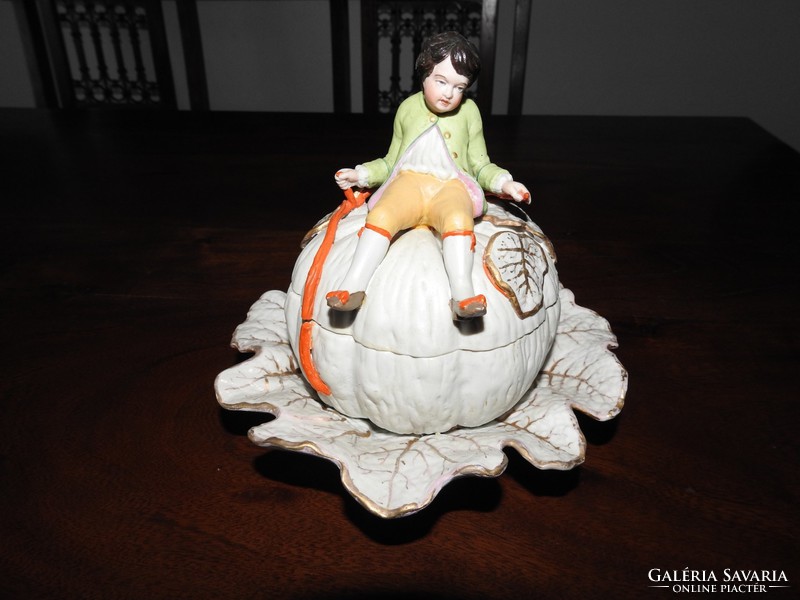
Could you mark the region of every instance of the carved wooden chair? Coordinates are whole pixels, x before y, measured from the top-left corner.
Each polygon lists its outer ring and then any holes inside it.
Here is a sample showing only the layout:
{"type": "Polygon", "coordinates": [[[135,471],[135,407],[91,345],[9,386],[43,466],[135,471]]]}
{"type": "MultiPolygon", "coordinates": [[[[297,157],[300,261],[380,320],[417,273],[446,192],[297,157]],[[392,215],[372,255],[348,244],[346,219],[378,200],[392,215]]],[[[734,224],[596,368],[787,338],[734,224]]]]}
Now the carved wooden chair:
{"type": "MultiPolygon", "coordinates": [[[[404,98],[414,91],[413,66],[422,42],[428,35],[447,30],[456,30],[475,43],[481,55],[482,69],[479,82],[470,89],[470,94],[486,115],[491,112],[492,104],[497,28],[497,0],[381,0],[361,2],[361,32],[363,108],[365,113],[393,112],[404,98]]],[[[334,76],[334,112],[350,112],[349,33],[347,23],[347,0],[330,0],[333,36],[334,76]]],[[[516,7],[508,114],[521,114],[530,11],[530,0],[516,0],[516,7]]]]}
{"type": "MultiPolygon", "coordinates": [[[[15,9],[21,28],[23,41],[33,83],[37,106],[67,108],[122,107],[177,109],[175,89],[160,0],[14,0],[15,9]]],[[[185,59],[191,107],[198,110],[208,110],[208,98],[196,5],[194,0],[176,0],[185,59]]]]}

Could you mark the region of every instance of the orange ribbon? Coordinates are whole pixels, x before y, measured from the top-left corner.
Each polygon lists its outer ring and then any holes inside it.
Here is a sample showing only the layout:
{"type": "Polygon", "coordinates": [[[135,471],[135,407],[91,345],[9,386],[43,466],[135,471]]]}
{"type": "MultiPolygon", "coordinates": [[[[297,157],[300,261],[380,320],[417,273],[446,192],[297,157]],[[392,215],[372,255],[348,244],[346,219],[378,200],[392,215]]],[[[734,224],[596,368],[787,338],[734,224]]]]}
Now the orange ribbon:
{"type": "Polygon", "coordinates": [[[314,323],[313,314],[317,290],[321,279],[325,261],[333,245],[339,222],[354,209],[363,204],[370,193],[361,193],[357,195],[349,187],[345,192],[345,199],[331,217],[322,242],[313,260],[308,272],[304,288],[301,309],[301,318],[302,322],[299,339],[299,357],[301,367],[308,381],[317,392],[328,396],[331,392],[327,384],[321,378],[314,363],[312,355],[312,331],[314,323]]]}

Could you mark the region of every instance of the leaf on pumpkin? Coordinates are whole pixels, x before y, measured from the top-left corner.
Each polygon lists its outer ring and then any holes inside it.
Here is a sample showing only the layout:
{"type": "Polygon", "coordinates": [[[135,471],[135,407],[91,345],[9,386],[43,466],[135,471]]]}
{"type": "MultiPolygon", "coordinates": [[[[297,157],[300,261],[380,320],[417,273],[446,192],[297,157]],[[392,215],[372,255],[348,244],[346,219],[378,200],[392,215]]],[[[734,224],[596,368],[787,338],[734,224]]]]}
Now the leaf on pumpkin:
{"type": "Polygon", "coordinates": [[[543,283],[549,267],[542,248],[528,231],[503,231],[493,235],[486,245],[484,253],[484,263],[494,284],[509,300],[520,318],[526,318],[537,313],[543,305],[543,283]]]}

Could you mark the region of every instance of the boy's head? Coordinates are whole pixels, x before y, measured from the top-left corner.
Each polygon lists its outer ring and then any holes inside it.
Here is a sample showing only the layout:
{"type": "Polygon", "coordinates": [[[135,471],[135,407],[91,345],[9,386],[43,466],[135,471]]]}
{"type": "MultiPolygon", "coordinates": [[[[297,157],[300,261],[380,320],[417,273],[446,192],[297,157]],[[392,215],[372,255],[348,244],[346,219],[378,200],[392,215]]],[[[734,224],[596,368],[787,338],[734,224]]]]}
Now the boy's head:
{"type": "Polygon", "coordinates": [[[479,53],[474,44],[456,32],[449,31],[434,35],[424,41],[420,53],[417,58],[415,68],[416,75],[420,84],[430,75],[436,65],[449,58],[456,72],[469,80],[469,85],[475,82],[479,75],[481,66],[479,53]]]}

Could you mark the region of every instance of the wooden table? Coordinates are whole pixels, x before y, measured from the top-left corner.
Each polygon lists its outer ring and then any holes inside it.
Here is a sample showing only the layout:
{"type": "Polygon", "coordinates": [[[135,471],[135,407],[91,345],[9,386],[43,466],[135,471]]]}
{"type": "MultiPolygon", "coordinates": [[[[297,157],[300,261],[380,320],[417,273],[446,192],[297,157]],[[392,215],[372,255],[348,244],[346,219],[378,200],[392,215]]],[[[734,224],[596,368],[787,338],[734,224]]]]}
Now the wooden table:
{"type": "Polygon", "coordinates": [[[486,119],[491,156],[535,190],[530,214],[552,239],[558,252],[560,278],[582,304],[606,317],[620,340],[617,355],[631,376],[626,406],[618,419],[603,424],[580,418],[588,443],[585,465],[570,471],[538,471],[509,449],[509,469],[497,479],[463,478],[448,485],[427,510],[406,518],[385,521],[367,512],[343,490],[335,465],[318,458],[252,446],[245,433],[265,415],[222,411],[214,399],[213,379],[242,358],[228,345],[233,330],[262,291],[287,288],[301,236],[342,199],[332,180],[335,170],[384,153],[391,121],[360,116],[142,112],[69,113],[0,109],[2,366],[0,436],[0,589],[4,598],[453,598],[669,598],[679,586],[721,584],[736,571],[767,570],[785,578],[769,597],[796,598],[800,592],[798,401],[800,338],[797,223],[800,194],[800,156],[746,119],[523,117],[486,119]],[[706,581],[673,581],[684,572],[706,581]]]}

